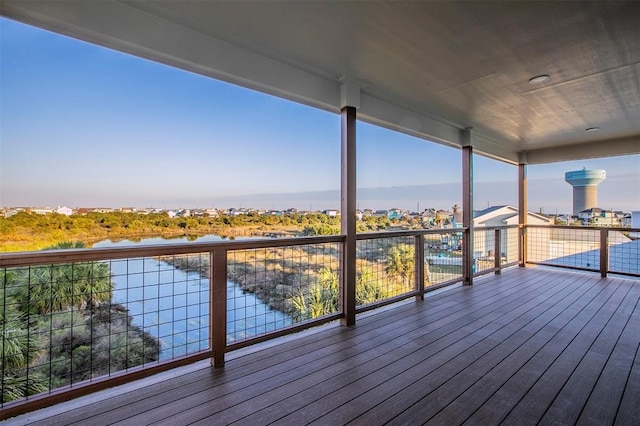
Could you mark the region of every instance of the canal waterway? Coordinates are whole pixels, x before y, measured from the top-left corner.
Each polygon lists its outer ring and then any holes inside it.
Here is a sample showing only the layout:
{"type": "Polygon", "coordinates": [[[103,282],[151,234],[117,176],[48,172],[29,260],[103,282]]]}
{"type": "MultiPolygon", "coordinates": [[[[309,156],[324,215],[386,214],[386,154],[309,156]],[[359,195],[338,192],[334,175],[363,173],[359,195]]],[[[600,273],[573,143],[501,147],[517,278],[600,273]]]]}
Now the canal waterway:
{"type": "MultiPolygon", "coordinates": [[[[195,272],[186,272],[156,258],[137,258],[111,261],[111,270],[114,287],[112,303],[118,303],[126,307],[133,318],[133,323],[160,340],[161,347],[160,359],[165,360],[204,350],[209,347],[209,280],[195,272]]],[[[270,308],[252,294],[244,293],[237,284],[227,281],[227,343],[240,340],[284,327],[293,323],[290,316],[270,308]]],[[[121,240],[115,241],[107,240],[94,244],[93,248],[162,244],[175,244],[188,242],[187,237],[179,239],[148,238],[137,241],[121,240]]],[[[198,242],[222,241],[222,237],[209,235],[197,238],[198,242]]]]}

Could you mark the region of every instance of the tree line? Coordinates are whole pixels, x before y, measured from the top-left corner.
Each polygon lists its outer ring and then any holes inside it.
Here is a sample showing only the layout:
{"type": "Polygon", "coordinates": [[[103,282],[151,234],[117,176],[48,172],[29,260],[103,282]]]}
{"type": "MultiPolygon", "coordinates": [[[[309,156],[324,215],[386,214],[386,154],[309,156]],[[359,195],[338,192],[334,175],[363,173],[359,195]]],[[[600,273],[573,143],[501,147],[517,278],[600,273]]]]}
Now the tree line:
{"type": "MultiPolygon", "coordinates": [[[[280,215],[260,215],[256,213],[237,215],[222,215],[207,217],[170,217],[165,213],[142,214],[117,212],[105,213],[92,213],[68,216],[57,214],[42,215],[28,212],[20,212],[8,218],[0,217],[0,252],[37,250],[69,241],[90,244],[109,238],[128,238],[133,239],[154,236],[198,236],[212,234],[223,236],[248,236],[266,234],[276,232],[287,235],[328,235],[340,233],[340,218],[319,213],[280,215]]],[[[369,216],[358,222],[358,232],[385,230],[394,223],[387,218],[369,216]]]]}

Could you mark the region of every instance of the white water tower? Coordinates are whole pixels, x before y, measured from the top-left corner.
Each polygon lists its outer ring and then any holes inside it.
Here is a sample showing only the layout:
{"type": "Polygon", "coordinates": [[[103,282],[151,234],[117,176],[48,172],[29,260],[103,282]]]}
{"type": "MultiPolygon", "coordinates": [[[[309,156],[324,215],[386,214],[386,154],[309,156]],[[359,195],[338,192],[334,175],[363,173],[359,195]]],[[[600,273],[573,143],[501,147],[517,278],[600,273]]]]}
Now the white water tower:
{"type": "Polygon", "coordinates": [[[601,169],[588,170],[584,167],[582,170],[565,172],[565,181],[573,186],[573,215],[578,215],[581,211],[597,207],[597,187],[606,177],[606,171],[601,169]]]}

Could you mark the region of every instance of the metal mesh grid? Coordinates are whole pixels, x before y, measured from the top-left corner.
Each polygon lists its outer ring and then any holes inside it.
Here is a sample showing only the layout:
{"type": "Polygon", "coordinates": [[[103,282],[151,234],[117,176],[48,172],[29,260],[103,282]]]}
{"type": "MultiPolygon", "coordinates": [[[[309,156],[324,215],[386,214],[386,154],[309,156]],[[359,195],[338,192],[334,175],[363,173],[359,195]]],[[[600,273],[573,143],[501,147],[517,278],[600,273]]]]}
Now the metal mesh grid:
{"type": "Polygon", "coordinates": [[[495,229],[475,229],[474,234],[473,243],[474,247],[472,273],[480,273],[495,267],[495,229]]]}
{"type": "Polygon", "coordinates": [[[630,240],[632,239],[627,240],[623,238],[611,238],[610,234],[609,257],[609,270],[613,273],[619,273],[636,275],[640,275],[640,239],[630,240]]]}
{"type": "Polygon", "coordinates": [[[208,349],[208,280],[200,270],[208,254],[171,257],[172,267],[167,261],[154,258],[123,259],[106,262],[85,262],[2,269],[0,275],[3,284],[0,304],[3,318],[1,334],[3,403],[132,368],[208,349]]]}
{"type": "Polygon", "coordinates": [[[511,263],[519,261],[520,228],[508,228],[502,230],[503,240],[505,244],[502,247],[502,251],[503,261],[507,260],[506,263],[511,263]]]}
{"type": "Polygon", "coordinates": [[[458,232],[455,233],[441,233],[435,234],[431,233],[424,236],[425,268],[425,287],[436,285],[462,277],[462,253],[461,249],[462,233],[458,232]]]}
{"type": "Polygon", "coordinates": [[[339,288],[341,243],[322,243],[269,248],[263,248],[229,251],[227,269],[228,284],[227,293],[227,343],[234,342],[278,330],[293,324],[339,312],[339,288]]]}
{"type": "MultiPolygon", "coordinates": [[[[495,245],[496,239],[496,228],[491,228],[487,229],[477,228],[474,231],[474,250],[473,257],[474,261],[473,268],[473,273],[481,273],[495,268],[495,255],[496,249],[495,245]]],[[[517,261],[519,254],[518,244],[519,238],[518,239],[519,232],[518,228],[499,228],[500,258],[501,265],[517,261]]]]}
{"type": "Polygon", "coordinates": [[[415,290],[415,238],[410,236],[384,237],[372,239],[358,240],[356,244],[356,305],[360,306],[369,304],[415,290]]]}
{"type": "Polygon", "coordinates": [[[531,262],[538,262],[561,266],[579,268],[598,271],[600,267],[600,230],[591,228],[546,228],[527,227],[527,260],[531,262]]]}
{"type": "Polygon", "coordinates": [[[205,350],[209,347],[208,333],[209,319],[209,308],[208,253],[197,253],[187,255],[165,256],[158,258],[134,258],[110,261],[115,286],[113,297],[113,302],[124,306],[132,317],[132,324],[139,327],[160,342],[160,353],[159,360],[163,361],[205,350]]]}

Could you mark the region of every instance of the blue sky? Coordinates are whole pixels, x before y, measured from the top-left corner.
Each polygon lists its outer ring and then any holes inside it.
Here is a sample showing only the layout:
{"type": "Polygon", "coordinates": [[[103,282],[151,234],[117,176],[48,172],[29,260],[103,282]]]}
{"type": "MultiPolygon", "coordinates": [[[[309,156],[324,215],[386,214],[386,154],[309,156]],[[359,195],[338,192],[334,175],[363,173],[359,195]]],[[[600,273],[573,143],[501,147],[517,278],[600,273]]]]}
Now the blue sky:
{"type": "MultiPolygon", "coordinates": [[[[58,35],[0,18],[0,120],[0,206],[78,206],[232,207],[324,209],[339,207],[340,167],[340,120],[336,115],[58,35]]],[[[364,208],[444,208],[460,203],[461,162],[459,151],[359,122],[358,129],[358,188],[417,187],[410,191],[363,191],[357,205],[364,208]]],[[[608,178],[599,188],[600,207],[640,211],[640,156],[633,156],[529,167],[530,210],[552,212],[571,211],[571,187],[563,181],[564,172],[584,167],[607,169],[608,178]]],[[[517,167],[476,156],[474,160],[476,185],[475,208],[516,203],[517,167]]]]}

